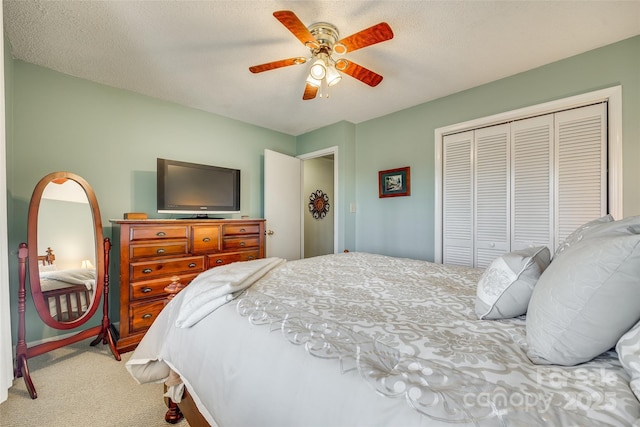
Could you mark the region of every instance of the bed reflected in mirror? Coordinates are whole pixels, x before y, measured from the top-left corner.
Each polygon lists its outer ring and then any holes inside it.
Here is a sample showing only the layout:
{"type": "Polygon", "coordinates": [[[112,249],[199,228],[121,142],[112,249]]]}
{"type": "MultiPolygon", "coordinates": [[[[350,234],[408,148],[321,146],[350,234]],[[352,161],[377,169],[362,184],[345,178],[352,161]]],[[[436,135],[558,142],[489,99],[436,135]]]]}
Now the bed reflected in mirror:
{"type": "Polygon", "coordinates": [[[57,321],[66,322],[77,320],[85,314],[95,299],[97,278],[96,273],[96,246],[92,211],[85,191],[76,181],[68,179],[50,181],[43,191],[38,218],[38,226],[37,245],[39,249],[38,265],[43,302],[49,312],[40,314],[49,315],[57,321]]]}

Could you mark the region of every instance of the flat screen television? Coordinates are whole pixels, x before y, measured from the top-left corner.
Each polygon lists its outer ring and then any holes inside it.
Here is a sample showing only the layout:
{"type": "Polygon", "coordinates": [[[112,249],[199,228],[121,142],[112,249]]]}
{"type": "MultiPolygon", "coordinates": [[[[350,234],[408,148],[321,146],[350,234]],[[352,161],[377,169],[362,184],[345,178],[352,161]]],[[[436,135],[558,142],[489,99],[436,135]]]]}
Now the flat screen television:
{"type": "Polygon", "coordinates": [[[158,213],[190,214],[204,218],[211,214],[224,214],[240,212],[240,170],[209,165],[205,165],[157,158],[157,209],[158,213]]]}

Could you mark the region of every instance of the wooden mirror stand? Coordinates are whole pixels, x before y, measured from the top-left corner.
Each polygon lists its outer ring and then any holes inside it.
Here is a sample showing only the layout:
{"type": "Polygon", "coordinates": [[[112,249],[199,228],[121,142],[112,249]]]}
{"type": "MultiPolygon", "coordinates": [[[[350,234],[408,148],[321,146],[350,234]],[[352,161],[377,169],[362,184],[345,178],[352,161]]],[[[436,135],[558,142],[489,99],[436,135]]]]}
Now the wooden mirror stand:
{"type": "MultiPolygon", "coordinates": [[[[19,278],[18,301],[18,338],[14,374],[16,378],[23,377],[28,391],[32,399],[37,399],[37,394],[28,369],[28,359],[91,337],[96,337],[89,345],[94,346],[100,343],[107,344],[116,360],[121,360],[112,331],[108,311],[109,277],[108,270],[111,245],[109,238],[103,238],[102,225],[95,195],[87,182],[80,177],[69,172],[55,172],[44,177],[35,188],[29,207],[28,228],[28,244],[20,243],[18,251],[18,274],[19,278]],[[38,220],[43,214],[40,209],[46,188],[51,184],[61,184],[67,181],[78,184],[84,199],[81,204],[88,205],[92,216],[88,227],[93,227],[93,235],[86,246],[93,247],[83,253],[82,260],[73,260],[73,267],[53,274],[47,271],[43,272],[44,267],[55,267],[54,262],[56,258],[51,248],[47,246],[46,255],[38,256],[38,220]],[[103,298],[103,312],[101,324],[78,332],[73,335],[58,340],[46,342],[29,347],[26,342],[25,314],[26,310],[26,287],[27,267],[29,268],[30,290],[39,316],[47,326],[61,330],[67,330],[77,328],[90,320],[97,310],[101,298],[103,298]],[[49,289],[43,282],[66,280],[59,288],[49,289]],[[89,258],[84,259],[88,251],[89,258]]],[[[70,230],[66,237],[74,234],[70,230]]],[[[75,228],[75,222],[70,227],[75,228]]]]}

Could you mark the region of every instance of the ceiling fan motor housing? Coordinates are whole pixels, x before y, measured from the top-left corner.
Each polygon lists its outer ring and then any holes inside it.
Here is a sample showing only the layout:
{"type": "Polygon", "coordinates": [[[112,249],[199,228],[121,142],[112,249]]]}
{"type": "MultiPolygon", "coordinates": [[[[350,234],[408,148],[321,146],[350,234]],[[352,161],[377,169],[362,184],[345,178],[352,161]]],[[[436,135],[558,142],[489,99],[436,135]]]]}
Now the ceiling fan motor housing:
{"type": "Polygon", "coordinates": [[[339,33],[337,28],[332,24],[324,22],[321,22],[312,24],[308,27],[309,31],[317,41],[319,45],[318,47],[308,46],[311,50],[325,50],[330,55],[332,51],[339,53],[334,47],[339,39],[339,33]]]}

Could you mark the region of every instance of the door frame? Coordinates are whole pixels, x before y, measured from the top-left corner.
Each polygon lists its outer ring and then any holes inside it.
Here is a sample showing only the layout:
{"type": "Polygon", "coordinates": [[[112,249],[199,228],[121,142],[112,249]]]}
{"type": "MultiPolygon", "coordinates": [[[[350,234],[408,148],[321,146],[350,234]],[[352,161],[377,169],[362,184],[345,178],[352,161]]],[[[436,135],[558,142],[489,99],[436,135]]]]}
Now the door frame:
{"type": "Polygon", "coordinates": [[[434,133],[435,157],[435,205],[434,262],[442,263],[442,228],[443,220],[442,215],[443,197],[442,181],[443,164],[443,139],[445,135],[506,122],[583,106],[604,101],[608,102],[608,198],[609,212],[617,219],[623,219],[622,143],[622,87],[620,85],[611,87],[502,113],[435,129],[434,133]]]}
{"type": "MultiPolygon", "coordinates": [[[[339,215],[339,191],[338,187],[339,179],[338,167],[339,163],[338,146],[327,147],[327,148],[308,153],[295,156],[302,161],[302,166],[301,177],[302,181],[301,189],[301,193],[304,192],[304,168],[305,160],[313,159],[330,155],[334,155],[333,172],[333,199],[332,206],[334,214],[333,240],[334,246],[333,252],[338,254],[339,246],[339,232],[340,228],[339,215]]],[[[301,241],[300,245],[302,258],[304,258],[304,217],[306,205],[302,203],[300,208],[301,220],[301,241]]],[[[301,200],[305,200],[304,194],[301,194],[301,200]]]]}

